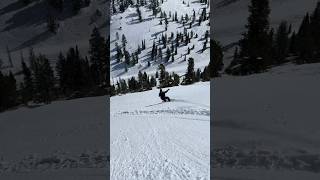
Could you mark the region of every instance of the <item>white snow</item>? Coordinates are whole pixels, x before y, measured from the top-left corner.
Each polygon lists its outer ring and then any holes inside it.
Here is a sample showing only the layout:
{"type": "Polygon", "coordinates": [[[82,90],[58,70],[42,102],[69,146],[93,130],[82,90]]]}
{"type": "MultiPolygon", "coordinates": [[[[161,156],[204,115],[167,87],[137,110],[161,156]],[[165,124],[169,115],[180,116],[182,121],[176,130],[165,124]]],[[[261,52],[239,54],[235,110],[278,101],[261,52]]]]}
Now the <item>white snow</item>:
{"type": "Polygon", "coordinates": [[[46,0],[41,0],[35,1],[24,8],[17,0],[1,0],[0,5],[0,59],[4,62],[4,66],[8,65],[8,56],[6,50],[6,45],[10,49],[15,71],[21,69],[21,60],[20,55],[22,52],[26,60],[31,46],[36,53],[41,53],[46,55],[54,66],[60,52],[66,52],[71,47],[79,46],[80,54],[84,56],[88,54],[89,40],[93,28],[97,25],[102,35],[105,35],[109,27],[107,27],[107,13],[106,11],[109,1],[101,0],[91,0],[91,3],[89,7],[82,8],[78,15],[73,15],[69,7],[64,10],[59,18],[59,27],[57,34],[54,34],[47,31],[46,22],[48,13],[49,13],[46,7],[46,0]],[[92,21],[97,9],[103,14],[95,21],[92,21]]]}
{"type": "Polygon", "coordinates": [[[106,151],[107,131],[106,132],[107,114],[107,97],[96,97],[65,101],[58,101],[51,104],[32,108],[22,108],[5,112],[0,114],[0,179],[8,180],[15,179],[28,179],[37,180],[50,178],[51,179],[67,180],[74,179],[106,179],[107,157],[106,151]]]}
{"type": "Polygon", "coordinates": [[[210,147],[210,95],[209,82],[205,83],[199,83],[188,86],[172,87],[167,94],[172,100],[171,102],[162,103],[159,97],[157,89],[145,92],[128,94],[127,95],[111,97],[111,137],[110,141],[111,151],[111,159],[110,178],[113,179],[173,179],[177,180],[182,179],[210,179],[210,157],[209,153],[210,147]]]}
{"type": "MultiPolygon", "coordinates": [[[[164,20],[162,25],[159,24],[160,20],[160,13],[159,12],[156,19],[152,14],[152,11],[144,7],[140,8],[144,22],[138,22],[138,17],[135,7],[129,7],[125,12],[112,15],[111,20],[112,22],[110,27],[111,47],[110,45],[111,53],[111,79],[117,80],[115,79],[119,77],[123,79],[137,75],[139,70],[143,72],[146,72],[154,74],[157,70],[159,64],[163,63],[166,55],[166,49],[161,50],[164,58],[161,62],[159,58],[156,62],[151,61],[151,66],[147,67],[147,62],[151,60],[150,55],[154,39],[157,44],[161,34],[167,34],[169,38],[172,31],[175,34],[184,31],[183,25],[176,22],[172,22],[172,18],[169,18],[170,10],[173,16],[176,10],[177,12],[179,22],[181,14],[185,16],[186,12],[191,20],[193,9],[195,10],[197,19],[202,12],[202,8],[206,7],[206,4],[201,4],[195,0],[186,1],[186,4],[182,4],[183,0],[167,0],[160,6],[162,11],[165,11],[168,16],[169,23],[167,33],[165,30],[164,20]],[[139,43],[141,48],[141,42],[144,38],[146,42],[146,49],[139,56],[139,63],[133,67],[128,68],[128,72],[125,72],[124,63],[117,63],[115,57],[116,53],[115,48],[116,41],[120,47],[123,33],[126,37],[128,43],[126,47],[130,54],[136,52],[139,43]],[[117,31],[119,35],[119,40],[116,39],[116,35],[117,31]],[[188,2],[190,2],[190,6],[186,7],[188,2]]],[[[177,56],[175,54],[175,62],[166,63],[166,71],[173,72],[180,74],[184,74],[187,66],[187,61],[184,61],[184,56],[187,52],[187,47],[191,48],[194,43],[195,49],[191,51],[190,55],[186,55],[186,59],[193,57],[195,61],[195,69],[199,68],[203,68],[208,65],[210,53],[210,43],[207,43],[207,49],[203,53],[199,52],[203,46],[204,40],[201,40],[205,34],[206,30],[210,30],[210,27],[208,26],[209,20],[202,22],[200,27],[197,24],[197,20],[196,21],[192,28],[187,30],[188,32],[193,31],[198,34],[198,38],[193,38],[187,46],[182,46],[178,48],[177,56]]],[[[189,27],[189,23],[186,23],[185,27],[189,27]]],[[[172,43],[167,43],[170,48],[172,43]]],[[[209,7],[207,13],[211,12],[209,7]]]]}
{"type": "Polygon", "coordinates": [[[214,156],[214,177],[218,179],[255,179],[259,180],[264,179],[319,179],[320,175],[320,153],[319,138],[320,132],[319,111],[320,87],[318,83],[320,76],[320,64],[312,64],[302,65],[286,64],[282,66],[273,68],[270,72],[241,77],[224,76],[213,81],[213,88],[211,92],[213,96],[214,117],[211,137],[214,143],[212,152],[214,156]]]}

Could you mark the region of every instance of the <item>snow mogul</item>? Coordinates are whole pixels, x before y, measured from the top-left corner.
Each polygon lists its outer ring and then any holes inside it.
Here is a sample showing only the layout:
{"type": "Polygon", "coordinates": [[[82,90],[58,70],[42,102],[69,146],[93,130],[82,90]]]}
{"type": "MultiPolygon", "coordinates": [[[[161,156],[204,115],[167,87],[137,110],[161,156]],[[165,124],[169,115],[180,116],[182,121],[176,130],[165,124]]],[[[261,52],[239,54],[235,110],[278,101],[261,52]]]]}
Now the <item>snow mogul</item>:
{"type": "Polygon", "coordinates": [[[162,88],[160,88],[159,96],[164,102],[168,102],[166,101],[170,102],[170,98],[165,95],[170,89],[165,90],[167,91],[162,91],[162,88]]]}

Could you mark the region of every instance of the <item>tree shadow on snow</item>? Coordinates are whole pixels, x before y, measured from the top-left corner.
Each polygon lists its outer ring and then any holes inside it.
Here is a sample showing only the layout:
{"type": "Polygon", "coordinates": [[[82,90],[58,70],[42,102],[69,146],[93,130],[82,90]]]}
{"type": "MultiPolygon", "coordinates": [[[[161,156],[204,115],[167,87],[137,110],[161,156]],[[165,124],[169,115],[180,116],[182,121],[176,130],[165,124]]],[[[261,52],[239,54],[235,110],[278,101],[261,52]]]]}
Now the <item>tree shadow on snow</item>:
{"type": "Polygon", "coordinates": [[[139,21],[139,19],[136,19],[129,22],[126,22],[126,24],[131,25],[137,24],[148,21],[150,21],[154,18],[146,18],[142,20],[142,22],[139,21]]]}
{"type": "Polygon", "coordinates": [[[136,17],[139,15],[136,13],[131,13],[125,17],[126,19],[136,17]]]}
{"type": "Polygon", "coordinates": [[[58,20],[62,21],[75,15],[77,15],[73,12],[72,7],[72,2],[67,1],[65,4],[63,12],[59,12],[56,10],[52,8],[47,5],[46,1],[41,1],[34,3],[22,10],[13,15],[11,18],[6,21],[7,26],[1,31],[7,31],[24,26],[36,26],[45,23],[47,20],[48,15],[50,14],[57,18],[58,20]]]}
{"type": "Polygon", "coordinates": [[[33,46],[34,45],[44,41],[49,38],[53,36],[54,34],[54,33],[47,31],[45,31],[40,34],[35,36],[28,40],[22,43],[22,44],[12,50],[14,51],[22,49],[33,46]]]}
{"type": "Polygon", "coordinates": [[[0,10],[0,16],[11,12],[16,11],[24,7],[25,7],[23,3],[21,1],[18,1],[14,2],[8,5],[1,9],[0,10]]]}

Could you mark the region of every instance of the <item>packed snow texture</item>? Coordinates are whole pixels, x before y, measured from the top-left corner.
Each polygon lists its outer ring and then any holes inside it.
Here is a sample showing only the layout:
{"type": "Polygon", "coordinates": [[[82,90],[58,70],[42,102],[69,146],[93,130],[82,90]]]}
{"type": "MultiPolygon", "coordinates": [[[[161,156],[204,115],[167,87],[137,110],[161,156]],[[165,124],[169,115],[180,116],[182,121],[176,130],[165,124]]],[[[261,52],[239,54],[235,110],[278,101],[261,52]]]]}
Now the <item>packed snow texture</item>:
{"type": "Polygon", "coordinates": [[[188,86],[172,87],[167,94],[172,100],[171,102],[162,102],[158,95],[159,91],[156,89],[146,92],[127,94],[127,95],[111,97],[111,135],[110,144],[111,148],[110,171],[110,179],[130,180],[141,179],[164,179],[171,180],[194,179],[210,179],[210,95],[209,90],[210,82],[205,83],[199,83],[188,86]]]}
{"type": "Polygon", "coordinates": [[[269,72],[242,77],[223,76],[214,80],[212,89],[214,113],[212,130],[213,148],[211,152],[213,156],[212,163],[214,178],[219,180],[230,179],[244,179],[261,180],[268,179],[283,180],[304,179],[315,180],[320,178],[320,152],[319,139],[320,133],[319,112],[320,86],[317,84],[320,77],[320,64],[311,64],[303,65],[285,64],[285,65],[273,68],[269,72]]]}
{"type": "Polygon", "coordinates": [[[5,112],[0,114],[0,179],[7,180],[15,179],[40,180],[46,179],[67,180],[73,179],[76,180],[105,180],[107,175],[107,166],[108,162],[107,149],[107,125],[107,112],[107,97],[96,97],[65,101],[58,101],[51,104],[37,107],[29,108],[22,107],[18,109],[5,112]]]}
{"type": "MultiPolygon", "coordinates": [[[[154,40],[157,43],[162,34],[166,33],[169,38],[172,31],[175,35],[178,32],[183,33],[184,29],[183,25],[176,22],[172,22],[172,18],[168,18],[168,30],[165,31],[164,19],[163,21],[163,25],[159,25],[160,21],[159,12],[156,18],[152,15],[152,11],[144,7],[139,7],[142,14],[143,22],[138,22],[138,15],[136,12],[136,7],[130,7],[123,13],[114,14],[111,18],[110,32],[111,42],[110,51],[111,49],[111,79],[115,80],[119,77],[124,79],[138,74],[138,71],[147,72],[154,74],[161,63],[166,65],[166,71],[173,72],[180,74],[184,74],[187,66],[187,61],[183,61],[186,54],[186,58],[193,57],[195,62],[195,69],[204,67],[208,65],[210,56],[210,46],[207,42],[207,49],[202,53],[201,51],[203,46],[204,40],[203,38],[207,30],[210,31],[210,26],[208,26],[209,20],[202,22],[200,27],[197,25],[197,21],[192,25],[192,28],[187,30],[188,32],[193,31],[198,34],[198,38],[192,38],[188,46],[181,45],[178,49],[177,55],[175,55],[175,62],[170,62],[166,63],[159,59],[155,62],[150,59],[150,54],[154,40]],[[128,68],[128,72],[125,72],[125,62],[117,63],[116,56],[116,51],[115,44],[118,43],[121,47],[121,38],[123,33],[126,37],[128,43],[125,48],[131,53],[129,54],[136,52],[139,43],[141,48],[141,42],[144,38],[146,42],[146,50],[143,50],[141,54],[139,54],[139,63],[132,67],[128,68]],[[195,45],[195,49],[187,56],[187,51],[188,47],[192,48],[192,45],[195,45]],[[151,63],[151,67],[147,66],[149,60],[151,63]],[[117,31],[119,35],[119,39],[116,38],[117,31]]],[[[197,20],[202,11],[207,5],[195,0],[184,1],[187,3],[183,5],[183,0],[167,0],[162,4],[160,6],[162,11],[164,11],[169,16],[170,10],[173,16],[176,11],[177,13],[179,21],[181,16],[187,14],[191,18],[195,9],[197,20]],[[189,1],[190,7],[186,6],[189,1]]],[[[166,57],[166,49],[162,49],[163,57],[166,57]]],[[[210,8],[207,11],[208,14],[210,12],[210,8]]],[[[169,48],[172,43],[168,43],[169,48]]],[[[189,23],[184,26],[187,28],[189,23]]]]}

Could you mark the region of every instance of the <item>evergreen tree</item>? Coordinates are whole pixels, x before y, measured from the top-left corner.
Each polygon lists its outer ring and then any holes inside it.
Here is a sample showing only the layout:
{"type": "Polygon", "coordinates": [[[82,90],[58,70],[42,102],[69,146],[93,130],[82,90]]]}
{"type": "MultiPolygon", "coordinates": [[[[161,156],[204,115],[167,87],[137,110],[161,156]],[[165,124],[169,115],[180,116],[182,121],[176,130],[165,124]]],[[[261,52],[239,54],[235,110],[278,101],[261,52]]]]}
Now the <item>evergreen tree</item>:
{"type": "Polygon", "coordinates": [[[155,77],[153,76],[152,75],[150,79],[150,83],[151,87],[153,87],[157,86],[157,82],[155,77]]]}
{"type": "Polygon", "coordinates": [[[122,34],[122,46],[125,47],[126,47],[127,42],[126,38],[124,34],[122,34]]]}
{"type": "Polygon", "coordinates": [[[308,13],[307,13],[303,20],[298,32],[299,44],[298,49],[300,58],[298,61],[298,63],[306,63],[310,61],[313,56],[313,46],[314,48],[313,41],[312,30],[310,21],[310,17],[308,13]]]}
{"type": "Polygon", "coordinates": [[[22,65],[23,81],[22,86],[23,88],[21,89],[22,103],[26,105],[28,105],[28,102],[32,100],[33,98],[33,81],[31,71],[28,67],[24,61],[23,59],[22,61],[22,65]]]}
{"type": "Polygon", "coordinates": [[[158,67],[159,72],[159,76],[158,80],[159,78],[159,83],[160,87],[166,87],[168,84],[166,74],[167,73],[164,65],[162,64],[161,63],[158,67]]]}
{"type": "Polygon", "coordinates": [[[169,47],[167,47],[166,56],[166,62],[168,62],[169,61],[171,56],[171,52],[169,47]]]}
{"type": "Polygon", "coordinates": [[[198,68],[195,74],[195,82],[199,82],[201,78],[201,70],[199,69],[198,68]]]}
{"type": "Polygon", "coordinates": [[[223,52],[222,47],[220,43],[212,39],[213,40],[210,40],[210,60],[208,67],[209,74],[208,72],[209,77],[205,78],[208,80],[211,78],[219,76],[219,71],[222,70],[224,64],[223,63],[223,52]]]}
{"type": "Polygon", "coordinates": [[[290,38],[289,51],[292,55],[296,55],[298,50],[297,38],[296,33],[297,32],[293,32],[290,38]]]}
{"type": "Polygon", "coordinates": [[[16,80],[11,71],[9,74],[10,75],[3,75],[1,71],[0,72],[0,111],[2,111],[15,106],[17,105],[17,93],[16,80]]]}
{"type": "Polygon", "coordinates": [[[141,23],[142,21],[142,15],[140,10],[138,6],[137,5],[136,11],[138,15],[138,19],[141,23]]]}
{"type": "Polygon", "coordinates": [[[311,29],[313,40],[314,47],[315,53],[318,58],[320,57],[320,36],[319,32],[320,26],[320,2],[318,2],[314,11],[311,16],[311,29]]]}
{"type": "Polygon", "coordinates": [[[29,5],[32,1],[33,0],[19,0],[19,2],[23,3],[24,7],[25,6],[29,5]]]}
{"type": "Polygon", "coordinates": [[[240,58],[248,58],[249,62],[247,62],[250,66],[253,71],[258,72],[266,68],[266,65],[268,65],[270,57],[269,56],[271,47],[268,34],[269,32],[269,13],[270,15],[269,0],[251,0],[251,4],[249,7],[249,14],[248,23],[246,27],[248,31],[243,35],[243,39],[240,42],[240,58]]]}
{"type": "Polygon", "coordinates": [[[159,51],[158,54],[161,61],[162,61],[163,56],[162,55],[162,49],[160,48],[157,50],[159,51]]]}
{"type": "MultiPolygon", "coordinates": [[[[63,5],[64,7],[63,3],[64,4],[63,0],[48,0],[48,4],[54,8],[61,12],[63,11],[63,5]]],[[[26,0],[30,2],[32,1],[30,0],[26,0]]]]}
{"type": "Polygon", "coordinates": [[[82,2],[83,4],[82,0],[72,0],[72,4],[73,12],[76,14],[78,14],[82,6],[82,2]]]}
{"type": "Polygon", "coordinates": [[[172,75],[173,80],[173,84],[171,85],[175,86],[179,86],[180,82],[180,78],[179,75],[173,72],[172,75]]]}
{"type": "Polygon", "coordinates": [[[130,54],[126,49],[125,47],[124,49],[124,53],[125,61],[126,65],[130,65],[130,54]]]}
{"type": "Polygon", "coordinates": [[[289,28],[287,24],[287,22],[283,21],[279,26],[278,30],[277,31],[275,43],[276,53],[276,58],[277,64],[279,64],[283,63],[288,53],[289,47],[289,32],[290,34],[289,28]]]}
{"type": "Polygon", "coordinates": [[[47,104],[51,102],[53,98],[54,78],[53,70],[52,69],[49,63],[49,61],[45,56],[40,54],[34,63],[34,67],[35,67],[34,71],[35,91],[36,98],[36,102],[45,103],[47,104]]]}
{"type": "Polygon", "coordinates": [[[99,30],[95,27],[92,32],[91,37],[89,41],[89,46],[90,44],[89,50],[91,65],[93,76],[94,81],[97,85],[99,84],[106,83],[107,79],[107,74],[110,72],[106,72],[106,67],[109,66],[109,60],[108,55],[109,57],[109,52],[107,44],[105,38],[101,36],[99,30]]]}
{"type": "Polygon", "coordinates": [[[116,58],[118,62],[118,63],[122,61],[121,60],[123,56],[122,50],[121,49],[118,45],[117,43],[115,44],[117,53],[116,56],[116,58]]]}
{"type": "Polygon", "coordinates": [[[184,84],[186,85],[194,83],[195,79],[194,64],[194,60],[193,58],[189,58],[188,61],[188,65],[184,80],[184,84]]]}
{"type": "Polygon", "coordinates": [[[53,33],[57,33],[57,29],[59,28],[59,24],[57,22],[56,18],[51,15],[48,15],[47,22],[47,27],[49,31],[53,33]]]}

